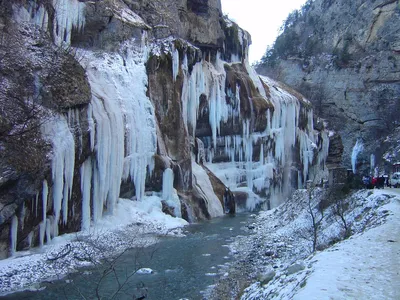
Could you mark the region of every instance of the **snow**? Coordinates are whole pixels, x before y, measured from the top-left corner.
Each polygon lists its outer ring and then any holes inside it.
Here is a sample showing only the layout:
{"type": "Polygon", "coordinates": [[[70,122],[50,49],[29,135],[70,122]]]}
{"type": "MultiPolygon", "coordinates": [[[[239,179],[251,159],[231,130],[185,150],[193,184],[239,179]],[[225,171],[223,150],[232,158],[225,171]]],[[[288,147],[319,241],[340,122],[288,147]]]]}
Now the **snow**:
{"type": "Polygon", "coordinates": [[[135,273],[140,274],[152,274],[155,272],[150,268],[142,268],[136,271],[138,272],[135,273]]]}
{"type": "Polygon", "coordinates": [[[297,293],[293,299],[371,299],[400,299],[400,291],[397,285],[400,281],[400,247],[399,243],[400,213],[400,198],[385,205],[380,209],[392,212],[384,224],[342,242],[328,251],[320,252],[313,257],[312,275],[308,277],[306,286],[297,293]]]}
{"type": "Polygon", "coordinates": [[[16,252],[15,256],[0,261],[0,295],[14,291],[27,289],[36,290],[41,288],[36,283],[51,279],[60,279],[68,273],[80,268],[92,264],[85,257],[89,254],[91,259],[99,261],[103,258],[115,255],[130,247],[146,247],[157,242],[156,235],[182,236],[181,227],[188,225],[185,220],[164,214],[161,209],[161,198],[156,196],[147,196],[141,201],[133,201],[125,199],[119,199],[114,211],[114,215],[107,215],[96,224],[91,226],[85,231],[71,234],[67,234],[53,238],[48,244],[38,248],[34,248],[24,252],[16,252]],[[69,253],[65,257],[52,261],[61,253],[69,253]]]}
{"type": "MultiPolygon", "coordinates": [[[[318,234],[319,251],[311,254],[311,242],[306,230],[310,225],[310,214],[308,210],[308,190],[298,190],[291,199],[270,211],[262,212],[247,224],[249,235],[239,237],[230,245],[231,251],[238,259],[236,264],[229,269],[229,274],[234,274],[238,269],[241,274],[248,274],[251,284],[245,288],[241,299],[392,299],[399,299],[400,293],[398,288],[400,263],[399,255],[400,251],[399,237],[400,219],[400,192],[396,189],[387,189],[383,190],[364,190],[352,192],[344,201],[348,207],[343,216],[351,230],[351,237],[343,240],[343,225],[331,206],[325,209],[325,215],[318,234]],[[262,282],[269,276],[269,280],[262,282]]],[[[324,196],[324,189],[313,189],[311,204],[313,208],[324,196]]],[[[237,282],[228,275],[227,279],[221,278],[216,286],[222,286],[228,282],[237,282]]]]}

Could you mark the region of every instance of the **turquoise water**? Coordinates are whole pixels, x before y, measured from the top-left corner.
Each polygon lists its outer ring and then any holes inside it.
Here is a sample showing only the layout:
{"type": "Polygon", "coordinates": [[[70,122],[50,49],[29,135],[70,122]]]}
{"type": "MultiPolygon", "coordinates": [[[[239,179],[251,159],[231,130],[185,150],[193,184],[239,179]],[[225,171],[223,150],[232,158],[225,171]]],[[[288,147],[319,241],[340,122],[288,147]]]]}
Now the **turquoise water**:
{"type": "Polygon", "coordinates": [[[211,285],[215,283],[226,264],[232,263],[232,258],[229,254],[229,250],[226,246],[235,236],[246,234],[242,228],[249,215],[244,214],[233,217],[226,216],[202,223],[191,225],[186,228],[186,237],[179,238],[173,237],[161,237],[160,242],[153,246],[148,248],[128,250],[113,263],[104,263],[94,268],[82,269],[75,273],[70,275],[62,280],[43,284],[44,290],[39,292],[25,292],[8,295],[3,299],[158,299],[207,299],[203,292],[211,285]],[[141,268],[149,268],[153,270],[153,274],[139,274],[134,272],[141,268]]]}

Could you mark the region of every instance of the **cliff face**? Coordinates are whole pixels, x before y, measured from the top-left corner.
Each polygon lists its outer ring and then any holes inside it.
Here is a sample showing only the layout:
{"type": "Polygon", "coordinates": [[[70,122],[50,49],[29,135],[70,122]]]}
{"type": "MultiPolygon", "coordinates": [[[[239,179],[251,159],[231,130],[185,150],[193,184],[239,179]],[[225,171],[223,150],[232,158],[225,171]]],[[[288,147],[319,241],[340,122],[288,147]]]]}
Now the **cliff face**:
{"type": "Polygon", "coordinates": [[[101,1],[44,0],[2,2],[1,19],[2,36],[0,70],[2,88],[1,143],[2,150],[0,192],[0,254],[4,257],[19,250],[46,243],[59,234],[87,229],[105,214],[112,214],[119,198],[130,198],[136,201],[145,201],[148,195],[158,196],[167,212],[190,221],[223,215],[223,194],[227,185],[237,195],[242,209],[276,205],[295,188],[303,186],[307,179],[321,179],[328,151],[329,138],[321,123],[314,120],[312,106],[301,95],[266,77],[260,78],[248,64],[247,57],[250,35],[222,16],[219,1],[161,1],[107,0],[101,1]]]}
{"type": "Polygon", "coordinates": [[[370,168],[370,156],[374,154],[376,164],[382,168],[399,159],[399,154],[396,150],[398,142],[398,132],[400,105],[400,41],[398,33],[400,29],[400,1],[341,1],[316,0],[307,2],[301,11],[290,15],[284,27],[284,31],[275,43],[274,49],[270,49],[267,55],[257,69],[260,73],[269,75],[286,83],[306,95],[312,102],[318,114],[329,122],[329,126],[342,136],[344,147],[343,166],[350,167],[354,147],[358,141],[363,144],[363,150],[359,153],[356,163],[358,171],[365,171],[370,168]]]}

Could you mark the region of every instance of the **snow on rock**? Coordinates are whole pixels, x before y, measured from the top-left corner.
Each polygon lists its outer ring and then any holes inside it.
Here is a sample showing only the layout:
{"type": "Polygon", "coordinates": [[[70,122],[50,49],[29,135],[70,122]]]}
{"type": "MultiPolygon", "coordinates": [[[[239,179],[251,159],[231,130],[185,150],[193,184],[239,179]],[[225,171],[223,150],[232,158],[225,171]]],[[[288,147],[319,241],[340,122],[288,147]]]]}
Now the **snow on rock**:
{"type": "Polygon", "coordinates": [[[150,29],[150,27],[146,24],[142,18],[131,10],[126,7],[121,5],[117,2],[114,2],[114,6],[112,8],[108,8],[113,12],[114,17],[127,24],[137,27],[145,29],[150,29]]]}
{"type": "Polygon", "coordinates": [[[150,268],[142,268],[136,271],[138,272],[135,273],[140,274],[152,274],[155,272],[150,268]]]}
{"type": "Polygon", "coordinates": [[[212,185],[208,176],[205,170],[192,159],[192,163],[193,185],[193,189],[197,191],[207,202],[207,208],[209,213],[211,217],[215,217],[220,216],[224,214],[222,205],[220,201],[214,192],[212,185]]]}
{"type": "MultiPolygon", "coordinates": [[[[345,201],[346,208],[344,217],[351,230],[351,237],[343,240],[345,232],[341,220],[334,212],[332,206],[326,208],[318,236],[317,252],[312,255],[312,238],[310,234],[311,219],[308,203],[309,191],[300,189],[285,203],[270,211],[262,212],[247,225],[250,236],[238,237],[230,246],[233,254],[238,258],[234,265],[230,268],[228,277],[221,278],[211,293],[210,299],[217,299],[223,292],[245,289],[240,299],[398,299],[400,294],[398,289],[400,260],[398,255],[400,248],[398,239],[400,224],[400,192],[393,190],[357,191],[350,194],[345,201]],[[251,284],[234,287],[229,283],[245,282],[250,279],[251,284]]],[[[324,195],[324,190],[316,189],[312,193],[311,207],[316,207],[324,195]]]]}

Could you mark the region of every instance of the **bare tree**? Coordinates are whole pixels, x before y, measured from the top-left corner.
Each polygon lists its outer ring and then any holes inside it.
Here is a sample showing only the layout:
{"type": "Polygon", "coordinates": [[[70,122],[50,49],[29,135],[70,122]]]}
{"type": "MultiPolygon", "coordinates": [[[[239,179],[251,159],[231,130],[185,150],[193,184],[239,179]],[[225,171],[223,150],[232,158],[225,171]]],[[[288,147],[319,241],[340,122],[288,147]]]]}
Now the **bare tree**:
{"type": "MultiPolygon", "coordinates": [[[[77,296],[83,299],[120,299],[124,294],[128,298],[139,300],[147,298],[148,292],[147,288],[143,282],[137,280],[134,276],[155,257],[158,247],[158,243],[148,246],[136,246],[132,248],[125,247],[125,249],[112,256],[107,256],[107,253],[112,253],[113,249],[113,245],[105,244],[98,235],[92,234],[82,237],[82,235],[76,234],[76,240],[66,245],[59,251],[48,257],[47,262],[53,264],[53,268],[59,270],[64,268],[68,268],[72,260],[89,263],[91,270],[90,282],[86,288],[82,289],[77,281],[83,280],[88,281],[86,275],[69,274],[67,277],[67,283],[63,289],[63,293],[66,300],[77,296]],[[128,256],[129,251],[129,263],[123,263],[128,256]]],[[[129,245],[141,237],[130,232],[130,234],[122,234],[122,239],[129,245]]],[[[61,273],[59,279],[65,278],[61,273]]]]}
{"type": "Polygon", "coordinates": [[[309,189],[308,192],[308,201],[307,203],[308,207],[307,207],[309,215],[311,219],[312,229],[311,227],[312,233],[312,252],[316,252],[318,244],[318,239],[321,227],[321,224],[324,218],[324,208],[319,206],[317,208],[313,207],[313,202],[312,204],[313,196],[313,189],[309,189]]]}
{"type": "Polygon", "coordinates": [[[348,202],[346,199],[346,191],[344,186],[335,185],[328,190],[326,198],[328,202],[332,207],[333,212],[335,216],[338,220],[342,226],[344,231],[343,237],[348,238],[351,234],[351,224],[347,221],[346,216],[346,212],[349,206],[348,202]]]}
{"type": "Polygon", "coordinates": [[[305,209],[307,214],[307,218],[309,222],[305,227],[299,228],[296,232],[297,235],[306,240],[311,242],[312,246],[311,251],[314,252],[318,249],[319,244],[318,243],[320,238],[321,232],[321,228],[325,215],[324,211],[326,207],[320,203],[316,197],[315,192],[316,188],[309,188],[307,191],[307,200],[305,209]]]}

